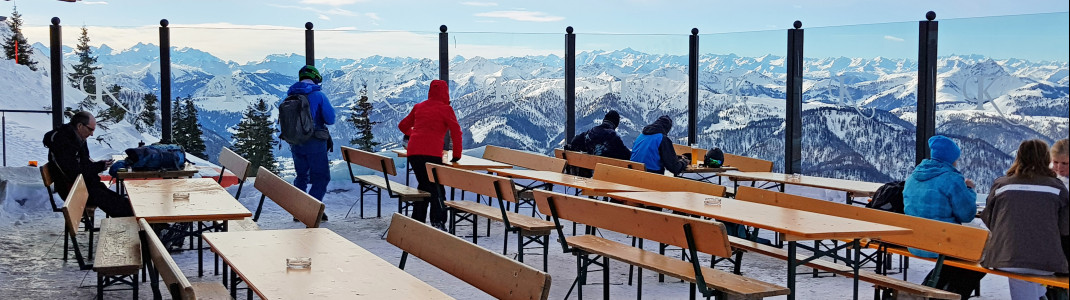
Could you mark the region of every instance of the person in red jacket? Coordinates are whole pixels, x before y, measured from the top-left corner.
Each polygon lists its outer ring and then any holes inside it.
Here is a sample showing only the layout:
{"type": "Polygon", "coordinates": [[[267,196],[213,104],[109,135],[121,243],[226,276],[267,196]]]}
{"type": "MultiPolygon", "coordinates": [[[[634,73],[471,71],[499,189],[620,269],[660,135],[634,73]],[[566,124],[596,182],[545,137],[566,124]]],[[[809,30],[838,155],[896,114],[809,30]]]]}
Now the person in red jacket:
{"type": "Polygon", "coordinates": [[[456,115],[450,104],[447,82],[440,80],[433,80],[430,85],[428,99],[415,105],[407,116],[399,122],[398,129],[410,139],[407,145],[407,160],[413,170],[418,182],[418,189],[428,192],[432,195],[423,201],[414,202],[412,218],[426,223],[427,209],[431,203],[431,225],[444,230],[446,218],[446,211],[441,198],[441,190],[428,178],[425,164],[429,163],[438,164],[443,164],[443,148],[448,130],[452,139],[452,162],[458,161],[461,157],[462,146],[461,131],[456,115]]]}

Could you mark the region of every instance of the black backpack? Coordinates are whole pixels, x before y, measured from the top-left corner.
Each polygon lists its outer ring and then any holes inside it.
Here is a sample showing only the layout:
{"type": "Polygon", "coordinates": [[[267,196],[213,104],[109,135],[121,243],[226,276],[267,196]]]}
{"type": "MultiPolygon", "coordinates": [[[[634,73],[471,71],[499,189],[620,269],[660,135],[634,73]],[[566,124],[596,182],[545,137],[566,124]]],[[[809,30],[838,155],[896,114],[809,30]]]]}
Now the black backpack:
{"type": "Polygon", "coordinates": [[[904,212],[903,192],[904,188],[904,181],[892,181],[881,186],[876,192],[866,207],[876,209],[903,214],[904,212]]]}
{"type": "Polygon", "coordinates": [[[281,139],[292,145],[298,145],[303,143],[313,137],[314,125],[310,111],[310,105],[306,94],[293,94],[287,96],[279,106],[279,113],[280,139],[281,139]]]}

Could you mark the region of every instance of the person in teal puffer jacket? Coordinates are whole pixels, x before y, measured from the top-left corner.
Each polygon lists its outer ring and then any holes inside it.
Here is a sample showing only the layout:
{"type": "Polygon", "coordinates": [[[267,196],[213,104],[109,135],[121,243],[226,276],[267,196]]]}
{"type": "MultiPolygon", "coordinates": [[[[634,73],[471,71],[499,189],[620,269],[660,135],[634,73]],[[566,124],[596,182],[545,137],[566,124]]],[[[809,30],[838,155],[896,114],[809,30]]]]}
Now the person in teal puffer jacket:
{"type": "MultiPolygon", "coordinates": [[[[904,213],[908,215],[958,224],[971,222],[977,213],[976,194],[972,189],[974,185],[973,181],[964,177],[954,166],[961,153],[960,148],[949,138],[937,135],[929,138],[930,158],[922,161],[914,170],[905,183],[903,193],[904,213]]],[[[936,287],[948,291],[960,294],[961,299],[967,299],[971,291],[977,287],[985,273],[977,272],[945,265],[938,279],[936,287]]],[[[910,253],[920,257],[937,258],[938,254],[932,252],[909,248],[910,253]]],[[[927,282],[932,275],[931,271],[922,282],[927,282]]]]}

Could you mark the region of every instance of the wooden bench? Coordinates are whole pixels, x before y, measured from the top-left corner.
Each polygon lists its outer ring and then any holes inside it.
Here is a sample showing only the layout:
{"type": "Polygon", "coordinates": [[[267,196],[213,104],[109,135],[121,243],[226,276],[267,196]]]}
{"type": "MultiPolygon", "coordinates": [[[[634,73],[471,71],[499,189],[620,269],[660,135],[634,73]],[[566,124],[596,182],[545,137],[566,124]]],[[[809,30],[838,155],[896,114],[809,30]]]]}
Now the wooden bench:
{"type": "Polygon", "coordinates": [[[190,283],[175,262],[148,222],[141,218],[138,222],[140,226],[141,242],[145,247],[146,253],[150,258],[151,264],[145,264],[151,266],[150,270],[156,270],[149,276],[154,297],[160,297],[158,278],[162,277],[169,295],[173,299],[191,300],[198,299],[210,300],[223,299],[232,299],[224,286],[218,282],[206,282],[190,283]]]}
{"type": "Polygon", "coordinates": [[[564,238],[560,240],[563,251],[577,255],[579,298],[582,299],[582,286],[585,281],[588,266],[595,264],[603,269],[603,297],[609,300],[609,258],[694,283],[702,283],[697,285],[703,297],[726,296],[733,298],[753,299],[790,294],[787,288],[731,273],[699,265],[697,251],[724,258],[733,255],[724,227],[718,222],[676,215],[546,191],[535,191],[535,197],[539,210],[552,216],[559,235],[564,238]],[[603,229],[688,249],[689,261],[683,261],[610,240],[592,234],[564,237],[559,219],[565,219],[603,229]],[[602,257],[601,262],[596,258],[589,258],[590,254],[602,257]]]}
{"type": "Polygon", "coordinates": [[[300,190],[263,167],[259,167],[254,185],[255,188],[262,193],[260,201],[254,216],[254,221],[258,220],[263,205],[266,198],[269,198],[299,221],[306,225],[307,228],[318,228],[325,208],[324,204],[315,198],[300,190]]]}
{"type": "Polygon", "coordinates": [[[542,246],[543,264],[543,271],[548,269],[548,253],[549,235],[554,227],[553,223],[545,220],[512,212],[506,210],[505,202],[518,202],[512,179],[433,164],[426,164],[427,173],[431,181],[442,186],[448,186],[480,195],[497,199],[498,207],[495,207],[472,201],[456,200],[444,201],[445,206],[449,208],[449,229],[451,234],[456,234],[456,224],[463,220],[471,222],[473,243],[478,243],[477,218],[482,217],[504,223],[503,246],[503,254],[507,254],[508,248],[509,232],[517,233],[517,257],[520,262],[524,261],[524,250],[526,245],[534,243],[542,246]]]}
{"type": "Polygon", "coordinates": [[[430,193],[390,180],[389,175],[397,176],[397,170],[392,158],[353,148],[342,146],[341,151],[348,168],[352,182],[360,185],[359,203],[360,207],[360,217],[364,219],[363,206],[365,193],[374,191],[377,198],[377,218],[381,216],[381,208],[382,196],[384,189],[390,198],[398,199],[398,212],[406,211],[413,201],[421,201],[430,196],[430,193]],[[375,171],[377,175],[354,175],[352,164],[356,164],[375,171]]]}
{"type": "MultiPolygon", "coordinates": [[[[49,162],[39,168],[42,178],[43,184],[49,197],[49,202],[52,206],[53,212],[62,212],[62,203],[58,204],[53,194],[57,193],[53,189],[54,181],[50,169],[51,162],[49,162]]],[[[90,250],[94,244],[94,232],[99,231],[95,226],[95,215],[96,207],[87,205],[81,221],[88,234],[88,246],[90,250]]],[[[68,233],[69,228],[64,225],[64,245],[63,260],[67,262],[70,249],[69,241],[66,237],[68,233]]],[[[90,251],[88,258],[93,259],[93,253],[90,251]]]]}
{"type": "MultiPolygon", "coordinates": [[[[564,159],[546,156],[534,153],[489,145],[486,145],[482,158],[489,160],[508,164],[532,170],[538,170],[556,172],[563,172],[566,162],[564,159]]],[[[516,186],[520,200],[513,212],[518,212],[520,205],[527,204],[532,207],[532,216],[535,212],[531,190],[538,188],[548,189],[553,186],[551,184],[534,182],[527,185],[517,183],[516,186]]]]}
{"type": "MultiPolygon", "coordinates": [[[[99,238],[95,251],[94,263],[88,263],[89,258],[84,258],[81,253],[81,247],[77,240],[77,226],[82,218],[88,198],[88,193],[82,176],[78,175],[61,209],[63,213],[65,224],[67,228],[66,235],[70,240],[80,270],[94,270],[97,274],[97,299],[103,299],[104,288],[115,284],[122,283],[131,285],[136,300],[138,292],[137,287],[138,271],[142,261],[140,240],[137,235],[137,222],[134,217],[112,218],[107,218],[101,221],[99,238]]],[[[91,247],[86,251],[94,251],[91,247]]]]}
{"type": "Polygon", "coordinates": [[[741,187],[736,199],[848,218],[912,229],[914,234],[883,237],[871,246],[879,250],[914,258],[936,262],[937,266],[947,265],[1039,283],[1066,289],[1068,285],[1068,276],[1033,276],[1006,272],[984,268],[977,263],[981,257],[989,232],[983,229],[889,212],[782,193],[757,188],[741,187]],[[914,248],[936,253],[941,256],[935,259],[918,257],[909,253],[904,247],[914,248]]]}
{"type": "Polygon", "coordinates": [[[645,166],[643,163],[606,157],[573,151],[569,151],[558,148],[554,149],[555,157],[565,159],[567,163],[566,166],[572,168],[579,168],[593,171],[598,163],[636,170],[645,171],[645,166]]]}
{"type": "Polygon", "coordinates": [[[387,237],[387,241],[401,249],[403,253],[398,267],[404,270],[407,257],[410,253],[420,259],[460,279],[498,299],[547,299],[551,283],[550,275],[508,258],[465,241],[459,238],[442,232],[432,227],[400,214],[395,213],[392,218],[387,237]]]}

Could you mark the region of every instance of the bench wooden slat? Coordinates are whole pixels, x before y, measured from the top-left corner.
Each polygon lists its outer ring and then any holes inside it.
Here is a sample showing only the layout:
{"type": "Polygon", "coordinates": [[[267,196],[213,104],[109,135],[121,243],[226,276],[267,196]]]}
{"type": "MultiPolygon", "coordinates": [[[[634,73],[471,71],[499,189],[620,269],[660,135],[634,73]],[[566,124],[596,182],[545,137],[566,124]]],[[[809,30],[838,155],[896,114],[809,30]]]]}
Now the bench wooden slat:
{"type": "Polygon", "coordinates": [[[341,149],[345,162],[356,164],[380,172],[384,172],[390,175],[397,176],[397,171],[392,158],[365,151],[344,146],[342,146],[341,149]],[[384,166],[386,167],[384,171],[384,166]]]}
{"type": "MultiPolygon", "coordinates": [[[[392,181],[390,182],[390,191],[399,195],[402,199],[402,201],[412,201],[421,200],[426,197],[430,197],[430,193],[392,181]]],[[[353,180],[366,183],[383,189],[387,188],[386,180],[382,176],[374,175],[361,175],[353,177],[353,180]]]]}
{"type": "Polygon", "coordinates": [[[555,157],[564,159],[567,161],[567,165],[593,170],[599,163],[636,170],[645,170],[645,166],[643,163],[600,156],[574,151],[569,151],[558,148],[555,151],[555,157]]]}
{"type": "MultiPolygon", "coordinates": [[[[683,280],[695,283],[696,278],[693,266],[690,262],[662,255],[603,238],[591,235],[566,237],[566,242],[571,246],[576,247],[590,253],[608,257],[683,280]]],[[[719,270],[706,267],[702,267],[702,272],[707,285],[709,287],[748,299],[790,294],[787,288],[719,270]]]]}
{"type": "MultiPolygon", "coordinates": [[[[864,270],[859,270],[859,280],[871,283],[878,286],[922,296],[927,298],[944,299],[959,299],[961,296],[957,294],[926,286],[874,273],[875,272],[864,270]]],[[[787,251],[782,249],[739,238],[735,237],[729,237],[733,246],[738,248],[772,257],[781,259],[786,261],[788,257],[787,251]]],[[[850,278],[854,276],[853,270],[847,266],[827,261],[827,260],[818,259],[811,261],[805,265],[809,267],[824,271],[833,272],[850,278]]],[[[796,255],[797,260],[802,260],[808,258],[804,255],[796,255]]]]}
{"type": "MultiPolygon", "coordinates": [[[[545,220],[525,215],[506,211],[511,226],[518,227],[527,232],[538,233],[533,235],[543,235],[547,234],[555,228],[553,223],[545,220]]],[[[457,209],[474,214],[500,222],[503,221],[500,208],[494,207],[471,201],[444,201],[445,205],[457,209]]]]}
{"type": "Polygon", "coordinates": [[[989,233],[987,230],[950,223],[844,204],[755,188],[740,186],[735,199],[741,200],[835,216],[912,229],[914,233],[907,235],[896,235],[881,237],[881,241],[898,245],[931,251],[971,261],[979,260],[989,233]]]}
{"type": "Polygon", "coordinates": [[[566,163],[565,159],[556,158],[538,154],[490,145],[486,145],[482,158],[489,160],[504,163],[532,170],[539,170],[557,172],[562,172],[566,163]]]}
{"type": "Polygon", "coordinates": [[[304,192],[298,189],[263,167],[259,167],[254,185],[257,190],[290,213],[309,228],[316,228],[320,226],[321,217],[324,212],[325,207],[323,203],[304,192]]]}
{"type": "Polygon", "coordinates": [[[387,241],[403,250],[499,299],[547,299],[551,281],[550,275],[501,255],[475,245],[404,216],[395,213],[392,218],[387,237],[387,241]]]}
{"type": "Polygon", "coordinates": [[[137,220],[133,217],[122,217],[120,218],[106,218],[101,221],[100,232],[95,254],[94,271],[104,275],[125,275],[137,273],[142,263],[141,244],[138,235],[139,228],[137,220]]]}
{"type": "Polygon", "coordinates": [[[723,197],[726,189],[722,186],[710,183],[689,179],[662,175],[639,170],[635,170],[598,163],[596,166],[592,178],[595,179],[613,182],[631,186],[644,188],[657,191],[677,191],[690,192],[723,197]]]}

